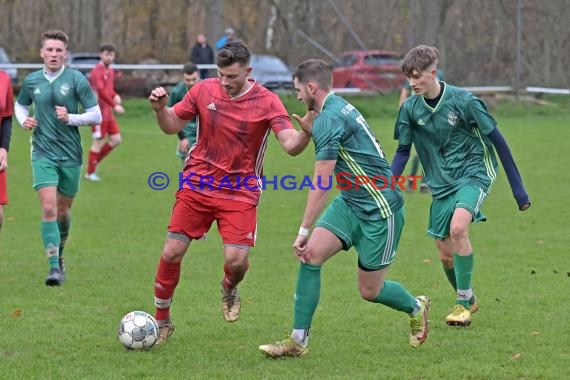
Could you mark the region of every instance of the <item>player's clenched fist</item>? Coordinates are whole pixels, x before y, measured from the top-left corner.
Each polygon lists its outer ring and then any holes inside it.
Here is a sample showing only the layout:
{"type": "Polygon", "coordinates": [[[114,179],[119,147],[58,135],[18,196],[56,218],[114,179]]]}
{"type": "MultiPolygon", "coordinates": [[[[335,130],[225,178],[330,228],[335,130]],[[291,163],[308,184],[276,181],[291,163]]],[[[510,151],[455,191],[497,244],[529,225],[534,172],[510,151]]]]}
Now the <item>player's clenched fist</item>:
{"type": "Polygon", "coordinates": [[[151,93],[149,97],[149,101],[151,106],[154,110],[159,110],[163,108],[167,105],[168,95],[166,91],[163,87],[158,87],[151,91],[151,93]]]}

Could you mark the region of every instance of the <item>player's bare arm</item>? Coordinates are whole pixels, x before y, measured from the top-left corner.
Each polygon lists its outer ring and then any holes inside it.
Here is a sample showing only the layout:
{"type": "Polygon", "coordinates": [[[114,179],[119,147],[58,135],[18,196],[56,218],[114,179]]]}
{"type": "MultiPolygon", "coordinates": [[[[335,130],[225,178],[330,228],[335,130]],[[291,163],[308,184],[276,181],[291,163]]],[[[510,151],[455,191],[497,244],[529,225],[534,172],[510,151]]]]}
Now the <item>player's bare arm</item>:
{"type": "MultiPolygon", "coordinates": [[[[313,187],[308,194],[307,201],[301,226],[303,228],[310,229],[317,218],[327,203],[329,190],[333,176],[336,160],[321,160],[315,162],[315,166],[313,180],[313,187]]],[[[301,262],[305,262],[306,244],[308,240],[307,236],[298,235],[293,245],[293,249],[298,258],[301,262]]]]}
{"type": "Polygon", "coordinates": [[[155,113],[158,124],[162,131],[167,134],[175,134],[183,129],[187,122],[176,115],[171,107],[167,107],[168,97],[166,90],[162,87],[153,89],[149,97],[149,102],[155,113]]]}
{"type": "Polygon", "coordinates": [[[298,131],[294,129],[286,129],[278,133],[277,138],[280,144],[285,151],[290,155],[295,156],[301,153],[307,146],[311,139],[311,135],[302,130],[298,131]]]}
{"type": "Polygon", "coordinates": [[[312,129],[312,125],[314,120],[318,114],[313,111],[308,111],[303,118],[296,114],[291,115],[300,124],[301,130],[297,132],[290,130],[284,130],[277,136],[281,145],[288,154],[295,156],[301,153],[307,146],[310,140],[312,129]]]}
{"type": "Polygon", "coordinates": [[[312,110],[308,110],[306,114],[301,118],[300,116],[296,114],[292,114],[292,117],[298,122],[301,127],[302,130],[310,135],[312,134],[312,128],[314,119],[318,116],[317,112],[312,110]]]}

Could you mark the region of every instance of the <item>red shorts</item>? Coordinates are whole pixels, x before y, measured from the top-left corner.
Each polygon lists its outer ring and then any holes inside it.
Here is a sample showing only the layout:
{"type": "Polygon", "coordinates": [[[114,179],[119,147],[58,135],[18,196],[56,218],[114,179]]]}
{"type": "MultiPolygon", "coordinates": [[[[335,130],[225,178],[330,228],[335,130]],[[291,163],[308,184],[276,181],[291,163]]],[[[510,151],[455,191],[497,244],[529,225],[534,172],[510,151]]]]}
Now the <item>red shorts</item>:
{"type": "Polygon", "coordinates": [[[255,246],[256,230],[256,219],[257,209],[255,205],[244,202],[213,197],[188,189],[181,189],[176,194],[176,199],[171,216],[168,231],[172,233],[181,233],[192,239],[200,239],[205,237],[213,222],[216,221],[220,235],[224,244],[231,244],[251,246],[255,246]]]}
{"type": "Polygon", "coordinates": [[[0,172],[0,205],[4,205],[8,203],[7,191],[7,187],[6,170],[4,170],[0,172]]]}
{"type": "Polygon", "coordinates": [[[112,117],[108,119],[103,120],[101,124],[93,125],[92,128],[92,137],[95,139],[100,139],[104,138],[108,135],[112,135],[120,133],[120,131],[116,118],[112,117]]]}

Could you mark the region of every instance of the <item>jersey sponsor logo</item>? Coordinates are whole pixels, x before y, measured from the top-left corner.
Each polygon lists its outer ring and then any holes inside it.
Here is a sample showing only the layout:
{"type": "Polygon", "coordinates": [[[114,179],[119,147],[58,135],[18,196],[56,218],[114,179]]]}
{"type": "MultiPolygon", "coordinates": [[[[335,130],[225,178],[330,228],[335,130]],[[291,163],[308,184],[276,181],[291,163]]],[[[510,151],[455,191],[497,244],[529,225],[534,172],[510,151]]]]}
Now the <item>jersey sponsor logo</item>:
{"type": "Polygon", "coordinates": [[[40,93],[40,89],[38,88],[37,87],[34,91],[34,95],[39,95],[40,93]]]}
{"type": "Polygon", "coordinates": [[[69,85],[66,83],[65,83],[60,87],[60,91],[62,95],[66,96],[70,89],[69,85]]]}
{"type": "Polygon", "coordinates": [[[425,122],[420,118],[418,121],[418,125],[423,126],[425,126],[425,122]]]}
{"type": "Polygon", "coordinates": [[[456,126],[458,121],[458,115],[456,114],[452,111],[450,111],[447,116],[448,117],[448,121],[449,125],[454,126],[456,126]]]}
{"type": "Polygon", "coordinates": [[[215,110],[213,111],[217,110],[215,105],[213,102],[211,103],[207,106],[207,109],[211,110],[215,110]]]}

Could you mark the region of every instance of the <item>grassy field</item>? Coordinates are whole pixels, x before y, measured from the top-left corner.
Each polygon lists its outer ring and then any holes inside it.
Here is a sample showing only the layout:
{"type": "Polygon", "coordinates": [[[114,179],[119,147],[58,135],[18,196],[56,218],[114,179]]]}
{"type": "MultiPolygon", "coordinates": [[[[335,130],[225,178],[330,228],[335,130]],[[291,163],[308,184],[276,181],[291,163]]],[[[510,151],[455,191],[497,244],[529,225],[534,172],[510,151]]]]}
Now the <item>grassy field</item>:
{"type": "MultiPolygon", "coordinates": [[[[240,287],[243,305],[240,320],[230,325],[221,318],[219,284],[222,274],[221,242],[214,228],[206,241],[194,242],[184,262],[172,312],[177,329],[167,344],[143,353],[123,350],[116,336],[117,323],[128,311],[140,309],[153,313],[153,280],[171,209],[179,165],[175,152],[176,137],[161,134],[144,100],[127,101],[127,114],[119,118],[125,142],[100,165],[101,183],[83,182],[73,210],[73,223],[65,254],[69,278],[62,288],[48,288],[42,283],[48,270],[39,232],[40,210],[36,194],[31,187],[28,133],[15,126],[9,160],[9,205],[5,210],[5,222],[0,238],[0,379],[54,378],[87,379],[227,378],[250,379],[558,379],[568,377],[570,321],[566,299],[570,286],[569,225],[564,206],[570,186],[566,145],[570,139],[570,109],[567,102],[547,107],[498,104],[494,110],[501,129],[508,140],[534,205],[525,214],[518,211],[504,174],[500,176],[483,210],[490,221],[473,226],[471,236],[476,254],[475,287],[481,306],[470,328],[449,328],[443,321],[455,299],[451,288],[445,280],[433,242],[424,234],[430,197],[420,193],[405,194],[407,219],[399,253],[388,277],[402,282],[412,293],[429,295],[433,300],[430,338],[417,350],[408,346],[408,318],[403,314],[360,300],[356,283],[356,252],[340,253],[324,266],[321,301],[313,324],[309,356],[300,359],[268,360],[257,351],[257,345],[280,339],[291,331],[292,301],[298,264],[289,249],[299,227],[307,191],[265,190],[260,207],[258,244],[252,251],[250,272],[240,287]],[[173,181],[165,191],[150,190],[147,176],[156,171],[166,172],[173,181]]],[[[388,157],[392,157],[395,147],[392,137],[396,97],[354,99],[376,132],[388,157]]],[[[265,175],[311,175],[313,166],[312,148],[295,159],[286,155],[272,138],[265,165],[265,175]]],[[[301,105],[288,98],[288,109],[301,113],[301,105]]],[[[87,127],[83,129],[85,151],[91,142],[87,127]]]]}

